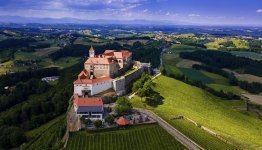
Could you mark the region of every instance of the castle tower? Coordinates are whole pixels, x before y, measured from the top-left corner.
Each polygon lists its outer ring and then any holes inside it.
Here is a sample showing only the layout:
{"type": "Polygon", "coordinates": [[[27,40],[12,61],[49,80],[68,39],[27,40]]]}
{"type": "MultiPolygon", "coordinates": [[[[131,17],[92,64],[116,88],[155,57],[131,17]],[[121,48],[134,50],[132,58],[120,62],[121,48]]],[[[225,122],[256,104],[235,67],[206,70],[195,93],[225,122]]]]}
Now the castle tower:
{"type": "Polygon", "coordinates": [[[95,58],[95,51],[92,45],[91,48],[89,50],[89,57],[93,58],[94,56],[95,58]]]}

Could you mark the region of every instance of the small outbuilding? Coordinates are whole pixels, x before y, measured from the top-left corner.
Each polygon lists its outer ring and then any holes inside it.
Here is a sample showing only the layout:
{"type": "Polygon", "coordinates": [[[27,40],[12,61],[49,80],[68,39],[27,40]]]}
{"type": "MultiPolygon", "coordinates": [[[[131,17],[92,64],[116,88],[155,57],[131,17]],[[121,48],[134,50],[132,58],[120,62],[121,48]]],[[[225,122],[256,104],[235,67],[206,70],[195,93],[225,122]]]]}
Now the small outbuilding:
{"type": "Polygon", "coordinates": [[[119,118],[118,118],[116,122],[118,126],[126,126],[130,124],[129,120],[125,118],[123,116],[119,118]]]}

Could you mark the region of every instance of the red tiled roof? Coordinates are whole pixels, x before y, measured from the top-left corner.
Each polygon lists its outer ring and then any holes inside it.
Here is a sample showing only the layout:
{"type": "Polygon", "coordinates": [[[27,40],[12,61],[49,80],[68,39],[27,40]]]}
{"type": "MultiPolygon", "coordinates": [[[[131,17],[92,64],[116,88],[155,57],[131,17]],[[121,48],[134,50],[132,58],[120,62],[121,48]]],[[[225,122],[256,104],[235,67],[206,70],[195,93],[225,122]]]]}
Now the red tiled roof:
{"type": "Polygon", "coordinates": [[[73,83],[76,84],[91,84],[103,82],[108,81],[113,79],[109,77],[102,77],[102,78],[88,79],[83,79],[79,78],[73,83]]]}
{"type": "Polygon", "coordinates": [[[86,62],[84,63],[89,64],[109,64],[113,63],[113,60],[116,59],[126,59],[132,56],[132,52],[130,52],[127,50],[115,51],[117,50],[106,50],[103,54],[97,55],[95,56],[97,57],[88,58],[86,62]]]}
{"type": "Polygon", "coordinates": [[[114,52],[114,56],[117,58],[121,58],[122,60],[122,58],[126,59],[130,57],[132,54],[132,53],[127,50],[120,50],[122,51],[114,52]]]}
{"type": "Polygon", "coordinates": [[[103,58],[99,57],[95,57],[91,58],[92,57],[88,58],[86,62],[84,63],[89,64],[111,64],[113,62],[112,59],[113,58],[109,58],[101,57],[103,58]]]}
{"type": "Polygon", "coordinates": [[[124,126],[129,124],[130,123],[129,120],[125,119],[127,118],[121,117],[118,119],[117,119],[116,123],[119,125],[124,126]]]}
{"type": "Polygon", "coordinates": [[[88,71],[84,69],[82,72],[81,70],[81,72],[78,76],[78,78],[83,79],[90,77],[89,76],[88,71]]]}
{"type": "Polygon", "coordinates": [[[100,97],[96,97],[84,98],[79,97],[74,100],[74,104],[78,106],[78,107],[81,106],[103,106],[103,102],[101,98],[100,97]]]}
{"type": "Polygon", "coordinates": [[[104,54],[107,54],[115,52],[117,50],[105,50],[104,54]]]}

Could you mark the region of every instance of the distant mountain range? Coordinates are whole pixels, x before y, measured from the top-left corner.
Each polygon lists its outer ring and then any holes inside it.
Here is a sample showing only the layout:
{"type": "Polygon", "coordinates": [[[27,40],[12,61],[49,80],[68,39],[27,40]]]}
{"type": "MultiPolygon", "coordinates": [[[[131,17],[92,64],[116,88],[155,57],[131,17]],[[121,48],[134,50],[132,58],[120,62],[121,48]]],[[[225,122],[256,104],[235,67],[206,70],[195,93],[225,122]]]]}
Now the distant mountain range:
{"type": "Polygon", "coordinates": [[[70,23],[75,24],[135,24],[144,25],[148,24],[161,25],[166,25],[189,24],[187,23],[178,22],[166,21],[161,21],[143,20],[108,20],[104,19],[90,20],[85,20],[73,18],[42,18],[30,17],[12,16],[0,16],[0,23],[31,23],[50,24],[70,23]]]}

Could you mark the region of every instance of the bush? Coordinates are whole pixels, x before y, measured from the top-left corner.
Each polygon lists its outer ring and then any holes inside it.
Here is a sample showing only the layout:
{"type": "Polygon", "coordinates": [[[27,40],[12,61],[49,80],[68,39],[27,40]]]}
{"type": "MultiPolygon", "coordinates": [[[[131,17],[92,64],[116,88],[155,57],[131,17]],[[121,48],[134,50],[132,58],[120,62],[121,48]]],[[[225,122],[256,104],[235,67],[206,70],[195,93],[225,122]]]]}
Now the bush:
{"type": "Polygon", "coordinates": [[[105,122],[106,122],[110,125],[112,125],[114,123],[114,119],[115,119],[113,115],[109,115],[105,118],[105,122]]]}
{"type": "Polygon", "coordinates": [[[119,97],[116,102],[115,110],[118,115],[127,115],[131,113],[132,109],[132,105],[126,97],[119,97]]]}
{"type": "Polygon", "coordinates": [[[100,128],[102,125],[102,121],[100,120],[96,120],[95,122],[94,120],[94,125],[96,128],[100,128]]]}

